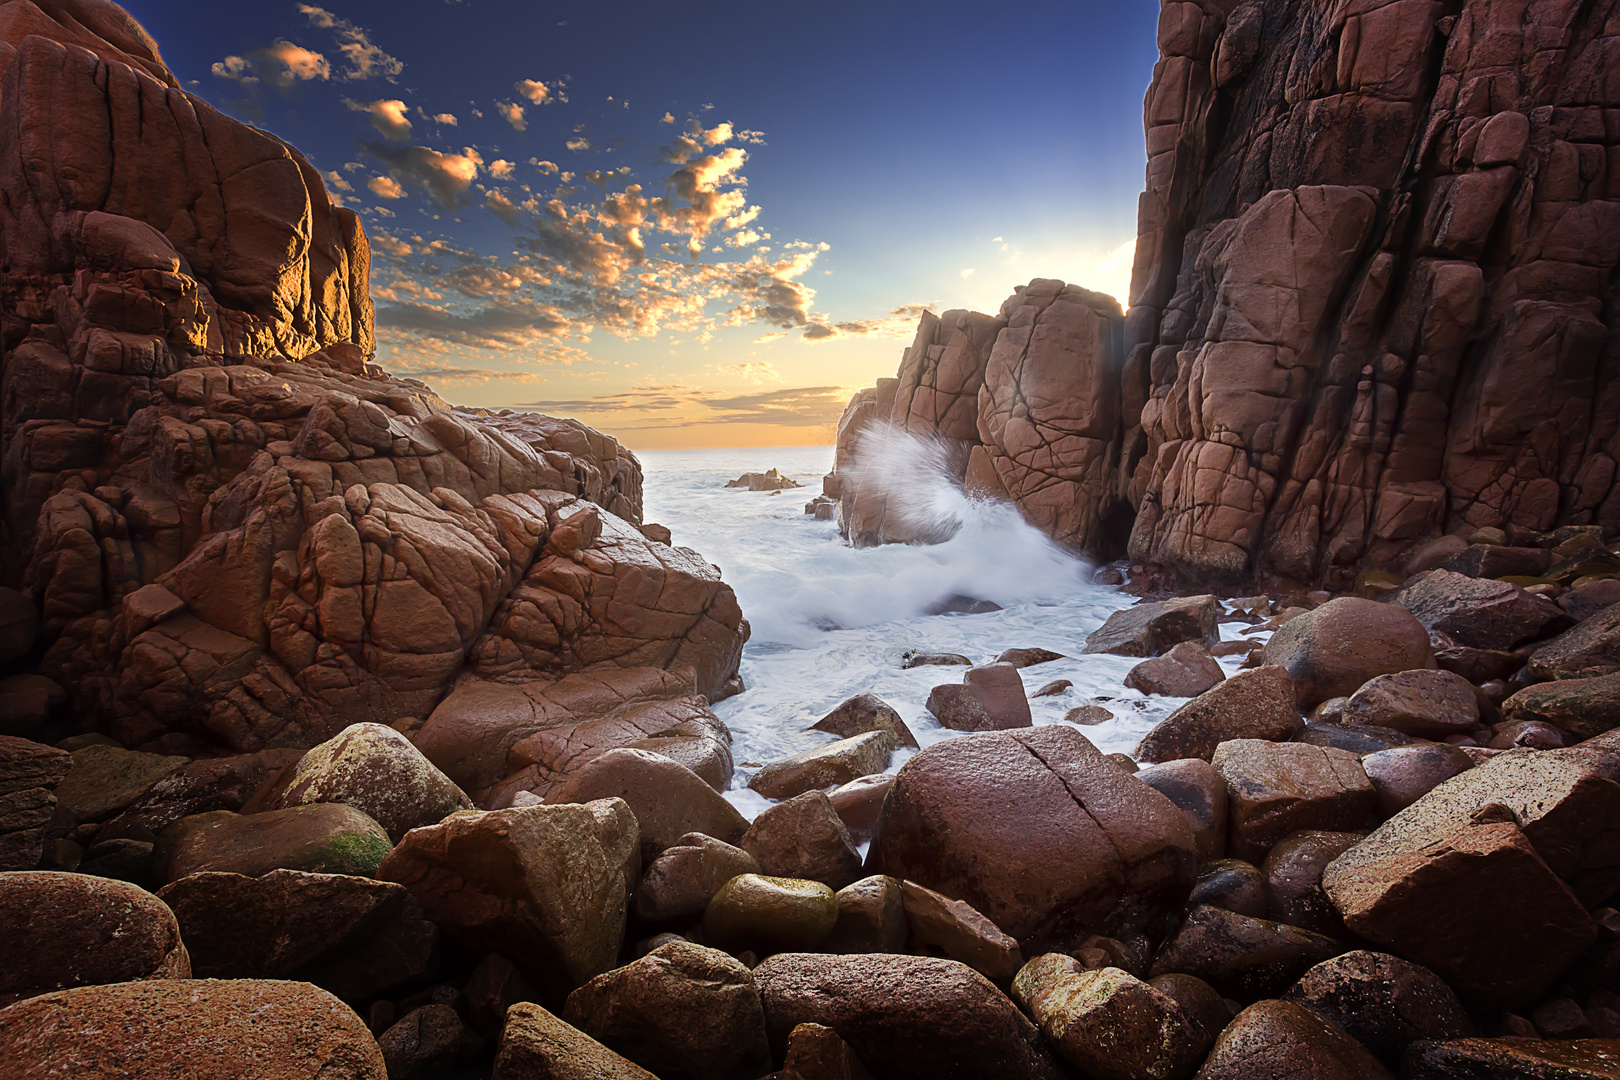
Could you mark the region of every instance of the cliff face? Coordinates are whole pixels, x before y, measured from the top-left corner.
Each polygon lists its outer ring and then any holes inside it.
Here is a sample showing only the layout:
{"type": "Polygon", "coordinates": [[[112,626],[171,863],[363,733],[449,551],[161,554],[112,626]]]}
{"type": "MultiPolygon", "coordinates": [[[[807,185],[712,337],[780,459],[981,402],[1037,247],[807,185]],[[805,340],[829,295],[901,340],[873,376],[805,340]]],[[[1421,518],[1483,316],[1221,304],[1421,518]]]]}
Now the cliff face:
{"type": "MultiPolygon", "coordinates": [[[[1615,305],[1620,236],[1620,5],[1469,0],[1262,0],[1165,3],[1158,32],[1161,56],[1145,105],[1149,157],[1129,314],[1122,319],[1053,282],[1034,282],[1003,306],[1000,329],[952,388],[982,378],[967,485],[1011,497],[1031,520],[1077,550],[1116,556],[1114,523],[1130,522],[1128,555],[1196,579],[1276,577],[1334,584],[1364,568],[1395,567],[1419,541],[1488,525],[1528,531],[1593,522],[1620,531],[1620,352],[1615,305]]],[[[860,426],[860,409],[910,428],[927,407],[879,408],[882,389],[848,412],[841,447],[860,426]]],[[[862,520],[837,480],[852,539],[900,539],[862,520]]],[[[986,318],[951,312],[945,326],[986,318]]]]}
{"type": "Polygon", "coordinates": [[[368,362],[374,341],[366,237],[354,213],[332,205],[318,174],[288,145],[220,114],[179,89],[150,39],[118,7],[96,0],[0,3],[0,345],[0,495],[4,495],[3,584],[22,588],[41,613],[38,669],[72,691],[75,709],[128,743],[186,753],[310,745],[364,719],[419,727],[456,685],[502,683],[557,704],[558,723],[616,715],[650,701],[696,716],[734,674],[746,630],[731,591],[701,557],[642,535],[640,463],[612,439],[568,420],[455,410],[418,382],[391,378],[368,362]]]}

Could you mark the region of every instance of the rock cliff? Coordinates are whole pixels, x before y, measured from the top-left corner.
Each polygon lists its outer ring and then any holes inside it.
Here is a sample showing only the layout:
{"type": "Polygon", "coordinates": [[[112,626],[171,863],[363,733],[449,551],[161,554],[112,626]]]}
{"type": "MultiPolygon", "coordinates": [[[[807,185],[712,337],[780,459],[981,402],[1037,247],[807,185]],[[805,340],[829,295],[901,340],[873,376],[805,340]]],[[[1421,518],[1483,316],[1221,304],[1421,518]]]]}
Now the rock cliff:
{"type": "MultiPolygon", "coordinates": [[[[0,494],[4,494],[3,585],[21,587],[41,615],[33,664],[72,693],[80,720],[100,723],[126,744],[189,754],[312,746],[352,723],[371,720],[415,732],[457,686],[499,684],[533,707],[524,732],[662,709],[663,722],[644,732],[629,721],[571,751],[578,760],[691,720],[712,739],[725,735],[706,707],[734,675],[746,629],[731,591],[701,556],[642,534],[640,463],[614,440],[570,420],[454,409],[417,381],[392,378],[374,365],[368,243],[356,214],[332,203],[316,170],[282,141],[224,116],[179,88],[149,37],[119,8],[102,0],[0,3],[0,336],[0,494]]],[[[457,729],[476,742],[487,717],[456,706],[457,729]]],[[[485,765],[484,787],[508,775],[505,759],[485,765]]]]}
{"type": "Polygon", "coordinates": [[[854,543],[913,539],[847,469],[860,432],[876,419],[957,445],[968,490],[1012,499],[1030,521],[1077,551],[1130,558],[1193,579],[1281,578],[1342,585],[1361,570],[1400,566],[1418,543],[1487,526],[1530,533],[1578,523],[1620,532],[1620,344],[1615,273],[1620,241],[1620,3],[1536,4],[1524,0],[1211,0],[1162,4],[1159,60],[1144,108],[1149,159],[1128,315],[1098,295],[1048,280],[1020,288],[995,318],[966,312],[926,315],[896,379],[855,396],[839,427],[839,465],[828,485],[854,543]]]}

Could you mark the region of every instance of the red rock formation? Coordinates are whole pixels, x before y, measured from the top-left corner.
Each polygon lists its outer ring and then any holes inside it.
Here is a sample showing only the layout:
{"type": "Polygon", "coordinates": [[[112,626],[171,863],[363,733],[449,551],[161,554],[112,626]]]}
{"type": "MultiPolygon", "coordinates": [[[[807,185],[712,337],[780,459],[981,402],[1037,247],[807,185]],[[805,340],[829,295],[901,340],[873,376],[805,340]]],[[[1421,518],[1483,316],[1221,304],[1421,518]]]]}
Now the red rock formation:
{"type": "MultiPolygon", "coordinates": [[[[878,418],[918,432],[917,418],[945,414],[982,370],[977,426],[967,472],[969,490],[1005,492],[1032,522],[1077,550],[1115,555],[1113,522],[1135,510],[1130,557],[1196,578],[1288,577],[1303,581],[1345,581],[1361,568],[1395,567],[1421,541],[1482,526],[1534,531],[1590,522],[1620,531],[1620,351],[1612,274],[1620,257],[1620,126],[1620,4],[1532,6],[1527,0],[1205,0],[1162,5],[1159,63],[1144,106],[1149,156],[1129,314],[1121,319],[1071,287],[1037,280],[1002,306],[1003,327],[976,367],[919,404],[917,395],[858,394],[840,427],[840,472],[860,428],[878,418]]],[[[892,539],[844,483],[834,480],[852,540],[892,539]]],[[[913,346],[901,374],[926,365],[913,346]]],[[[946,324],[985,318],[951,312],[946,324]]]]}
{"type": "MultiPolygon", "coordinates": [[[[288,145],[226,117],[179,89],[148,36],[116,6],[95,0],[0,3],[0,338],[0,491],[4,498],[3,575],[42,608],[43,672],[74,692],[77,708],[128,743],[197,751],[314,745],[354,722],[374,721],[414,731],[461,680],[505,686],[539,700],[565,676],[589,673],[598,694],[563,693],[572,722],[616,717],[625,700],[664,701],[724,745],[724,729],[706,707],[735,672],[746,629],[731,591],[699,556],[642,535],[640,463],[614,440],[568,420],[453,409],[418,381],[391,378],[369,362],[374,341],[366,238],[354,213],[332,204],[317,173],[288,145]]],[[[674,725],[642,730],[623,724],[574,752],[579,760],[674,725]]],[[[505,721],[457,708],[457,724],[476,742],[505,721]]]]}

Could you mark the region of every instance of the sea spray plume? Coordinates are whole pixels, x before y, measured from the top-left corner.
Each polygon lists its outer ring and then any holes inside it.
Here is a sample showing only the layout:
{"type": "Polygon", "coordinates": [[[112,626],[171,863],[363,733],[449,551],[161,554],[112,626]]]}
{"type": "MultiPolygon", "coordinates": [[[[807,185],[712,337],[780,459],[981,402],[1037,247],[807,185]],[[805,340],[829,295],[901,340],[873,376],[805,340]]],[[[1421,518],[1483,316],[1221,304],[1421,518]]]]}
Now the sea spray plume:
{"type": "Polygon", "coordinates": [[[854,456],[846,470],[854,490],[860,492],[860,499],[882,499],[889,532],[910,543],[939,544],[955,536],[981,503],[966,496],[960,484],[966,468],[967,449],[956,441],[918,436],[885,421],[868,426],[857,438],[854,456]]]}

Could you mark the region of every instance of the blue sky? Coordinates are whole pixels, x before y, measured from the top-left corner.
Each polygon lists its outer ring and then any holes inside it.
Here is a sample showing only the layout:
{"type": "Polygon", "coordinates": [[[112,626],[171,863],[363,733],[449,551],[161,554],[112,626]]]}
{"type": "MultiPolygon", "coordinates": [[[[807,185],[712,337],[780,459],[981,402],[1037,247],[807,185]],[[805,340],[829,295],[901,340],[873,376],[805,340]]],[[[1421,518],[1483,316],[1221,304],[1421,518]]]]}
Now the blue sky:
{"type": "Polygon", "coordinates": [[[1003,4],[958,2],[624,4],[446,0],[266,0],[249,6],[200,0],[128,0],[184,86],[228,113],[272,131],[303,150],[373,239],[380,363],[429,382],[452,402],[572,414],[639,447],[826,443],[848,393],[894,371],[921,307],[995,309],[1017,284],[1045,275],[1119,294],[1126,282],[1144,165],[1141,104],[1156,55],[1157,4],[1144,1],[1003,4]]]}

